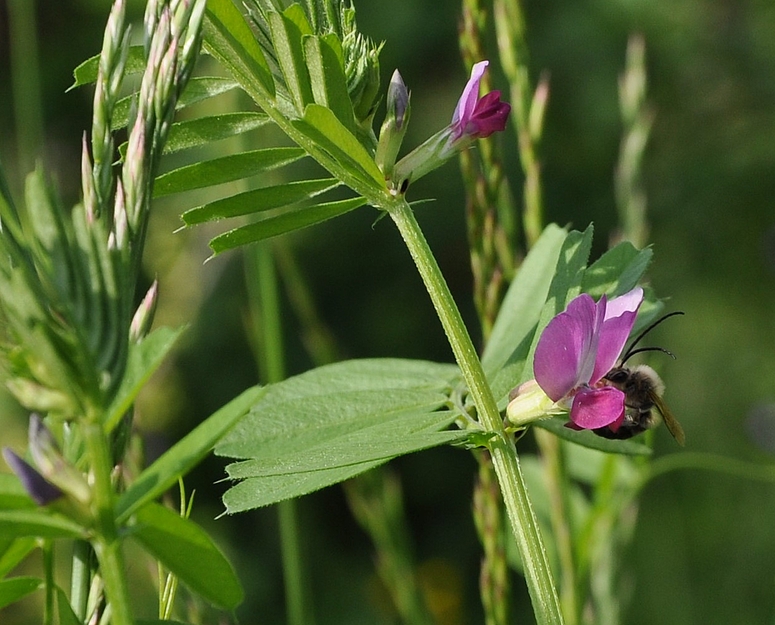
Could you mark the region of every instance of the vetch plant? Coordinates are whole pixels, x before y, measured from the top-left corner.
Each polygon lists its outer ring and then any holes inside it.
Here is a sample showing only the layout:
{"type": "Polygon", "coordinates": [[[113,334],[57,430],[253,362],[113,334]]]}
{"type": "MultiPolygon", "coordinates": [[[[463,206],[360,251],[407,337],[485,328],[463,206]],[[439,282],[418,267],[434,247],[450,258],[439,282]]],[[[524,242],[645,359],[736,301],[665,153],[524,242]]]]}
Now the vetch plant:
{"type": "MultiPolygon", "coordinates": [[[[447,444],[478,451],[493,471],[489,504],[477,499],[481,535],[495,553],[501,518],[507,518],[516,555],[510,564],[524,576],[538,625],[579,622],[584,603],[579,596],[602,559],[583,550],[594,543],[593,523],[610,520],[621,508],[586,506],[575,551],[565,498],[577,493],[560,463],[563,454],[600,453],[628,455],[648,456],[652,448],[638,441],[605,440],[540,417],[568,412],[575,429],[619,431],[632,408],[628,388],[612,375],[635,322],[648,323],[660,305],[639,286],[652,255],[623,242],[590,263],[592,227],[578,233],[551,224],[526,236],[530,246],[498,306],[488,306],[487,340],[480,357],[407,197],[409,186],[453,157],[506,129],[511,107],[496,90],[481,94],[489,61],[471,58],[471,74],[445,126],[401,159],[411,108],[409,90],[396,70],[385,95],[386,113],[377,136],[373,128],[380,100],[380,46],[357,32],[354,9],[343,2],[249,0],[245,16],[231,0],[148,2],[144,45],[131,49],[124,23],[124,0],[115,2],[101,55],[76,69],[76,85],[97,84],[91,141],[84,141],[82,175],[83,201],[71,214],[61,211],[39,172],[30,177],[25,219],[2,188],[2,306],[13,337],[11,389],[30,412],[29,460],[11,449],[3,453],[18,479],[5,486],[15,507],[0,510],[0,527],[12,538],[73,539],[77,545],[71,594],[57,587],[51,575],[42,583],[48,593],[61,595],[60,622],[134,624],[123,559],[123,542],[131,540],[211,604],[230,611],[244,595],[232,568],[205,532],[189,519],[184,495],[179,514],[154,502],[211,450],[230,460],[224,510],[231,514],[292,499],[365,473],[403,455],[447,444]],[[456,364],[396,358],[370,358],[333,363],[247,391],[222,408],[134,478],[122,474],[136,395],[173,345],[180,331],[150,330],[161,287],[154,282],[137,308],[134,301],[152,198],[235,182],[270,171],[278,173],[266,187],[228,187],[225,195],[191,207],[181,215],[186,227],[221,219],[232,225],[210,242],[213,256],[310,226],[368,205],[394,223],[421,277],[450,346],[456,364]],[[161,153],[192,149],[272,123],[296,145],[253,149],[194,162],[158,175],[161,153]],[[516,433],[535,426],[554,447],[553,527],[547,531],[542,489],[535,485],[534,457],[518,454],[516,433]],[[173,122],[175,109],[239,88],[256,104],[252,109],[173,122]],[[218,76],[193,76],[199,43],[220,65],[218,76]],[[140,91],[121,98],[119,93],[126,67],[142,68],[140,91]],[[298,178],[292,166],[309,157],[325,171],[319,178],[298,178]],[[114,129],[129,129],[120,166],[115,163],[114,129]]],[[[507,623],[507,611],[493,592],[485,608],[488,623],[507,623]]],[[[534,96],[533,134],[540,135],[547,86],[534,96]]],[[[417,616],[425,614],[410,584],[399,595],[417,616]]],[[[371,518],[363,525],[387,532],[404,517],[395,511],[383,524],[371,518]]],[[[170,618],[172,601],[164,590],[158,616],[170,618]]],[[[493,246],[491,228],[481,245],[493,246]]],[[[601,490],[617,482],[599,479],[601,490]]]]}

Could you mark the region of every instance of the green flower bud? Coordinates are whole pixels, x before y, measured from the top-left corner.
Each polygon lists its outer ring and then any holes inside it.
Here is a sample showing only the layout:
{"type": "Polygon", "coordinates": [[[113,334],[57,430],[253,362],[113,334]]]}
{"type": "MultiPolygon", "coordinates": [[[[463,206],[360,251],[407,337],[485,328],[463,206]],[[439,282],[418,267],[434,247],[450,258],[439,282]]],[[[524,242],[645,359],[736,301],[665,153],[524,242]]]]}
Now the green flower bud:
{"type": "Polygon", "coordinates": [[[392,76],[387,95],[387,107],[386,116],[381,128],[375,159],[377,164],[387,179],[391,178],[394,165],[406,132],[410,115],[410,95],[397,69],[392,76]]]}

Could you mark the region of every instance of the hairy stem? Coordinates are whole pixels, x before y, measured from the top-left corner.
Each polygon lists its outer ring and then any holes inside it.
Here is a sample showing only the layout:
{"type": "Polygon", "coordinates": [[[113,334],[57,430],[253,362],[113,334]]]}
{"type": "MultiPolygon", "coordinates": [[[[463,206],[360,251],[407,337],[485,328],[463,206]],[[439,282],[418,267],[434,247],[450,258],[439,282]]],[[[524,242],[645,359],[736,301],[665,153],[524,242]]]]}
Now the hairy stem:
{"type": "Polygon", "coordinates": [[[417,267],[439,317],[478,413],[479,420],[484,429],[494,434],[489,444],[489,448],[512,529],[520,553],[537,623],[541,625],[563,623],[559,602],[539,528],[529,498],[514,444],[505,433],[499,411],[470,337],[457,307],[435,259],[408,203],[400,200],[391,205],[388,212],[396,225],[417,267]]]}

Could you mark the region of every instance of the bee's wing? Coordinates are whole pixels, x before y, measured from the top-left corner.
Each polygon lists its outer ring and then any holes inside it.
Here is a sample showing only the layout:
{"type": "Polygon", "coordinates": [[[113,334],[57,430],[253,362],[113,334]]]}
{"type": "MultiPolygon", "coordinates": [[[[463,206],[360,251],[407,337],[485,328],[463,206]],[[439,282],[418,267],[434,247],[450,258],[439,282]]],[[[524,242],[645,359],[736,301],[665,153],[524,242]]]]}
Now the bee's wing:
{"type": "Polygon", "coordinates": [[[676,419],[675,417],[662,398],[655,393],[653,393],[651,398],[655,406],[661,414],[666,427],[671,434],[681,446],[685,446],[685,435],[683,429],[676,419]]]}

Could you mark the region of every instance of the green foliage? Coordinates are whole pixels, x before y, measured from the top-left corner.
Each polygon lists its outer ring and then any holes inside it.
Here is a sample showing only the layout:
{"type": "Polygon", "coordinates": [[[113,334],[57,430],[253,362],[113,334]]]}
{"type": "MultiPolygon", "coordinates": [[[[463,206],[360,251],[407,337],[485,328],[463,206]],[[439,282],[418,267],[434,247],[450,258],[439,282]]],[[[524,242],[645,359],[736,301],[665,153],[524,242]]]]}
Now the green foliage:
{"type": "Polygon", "coordinates": [[[304,228],[344,214],[366,204],[366,199],[359,197],[344,200],[317,204],[309,208],[305,207],[290,210],[279,215],[257,220],[256,222],[227,232],[214,238],[210,245],[215,255],[249,243],[252,243],[304,228]]]}
{"type": "Polygon", "coordinates": [[[79,538],[84,537],[86,533],[83,527],[63,516],[53,514],[47,511],[36,510],[0,510],[0,531],[5,538],[14,537],[22,538],[32,536],[43,538],[79,538]]]}
{"type": "Polygon", "coordinates": [[[641,442],[630,440],[609,440],[596,435],[588,430],[577,431],[565,426],[567,419],[559,418],[549,418],[536,421],[534,425],[550,432],[563,440],[591,449],[609,453],[615,453],[633,456],[649,456],[654,452],[650,446],[641,442]]]}
{"type": "MultiPolygon", "coordinates": [[[[297,148],[267,148],[222,157],[206,161],[201,161],[159,176],[156,181],[154,188],[155,197],[216,185],[247,177],[295,162],[304,156],[304,152],[297,148]]],[[[258,203],[263,209],[263,201],[258,203]]]]}
{"type": "Polygon", "coordinates": [[[0,609],[1,609],[19,600],[25,596],[39,589],[43,586],[43,580],[33,577],[23,576],[0,580],[0,609]]]}
{"type": "Polygon", "coordinates": [[[243,590],[232,567],[205,531],[192,521],[158,504],[150,503],[142,507],[136,514],[136,524],[132,529],[131,537],[138,542],[161,563],[198,594],[214,605],[227,609],[234,609],[243,600],[243,590]]]}
{"type": "Polygon", "coordinates": [[[465,441],[466,431],[444,431],[455,419],[455,412],[447,409],[457,368],[449,365],[418,361],[382,359],[348,361],[322,367],[267,387],[267,392],[251,409],[250,413],[216,447],[216,454],[246,460],[228,466],[229,477],[245,480],[227,492],[224,498],[229,513],[245,510],[308,493],[351,477],[400,455],[438,445],[465,441]]]}
{"type": "Polygon", "coordinates": [[[215,444],[246,412],[264,393],[264,389],[253,388],[244,392],[212,415],[169,449],[141,474],[121,496],[116,504],[116,515],[119,522],[127,520],[133,512],[163,494],[182,476],[186,474],[204,458],[213,448],[215,444]]]}
{"type": "Polygon", "coordinates": [[[340,184],[335,180],[329,179],[293,182],[275,186],[260,188],[216,201],[187,211],[181,216],[187,226],[226,218],[241,216],[255,212],[291,206],[336,188],[340,184]]]}
{"type": "Polygon", "coordinates": [[[117,391],[110,407],[106,411],[104,419],[106,428],[109,432],[116,426],[118,422],[131,407],[135,399],[142,388],[161,364],[185,329],[181,328],[174,330],[167,328],[159,328],[151,334],[130,347],[126,368],[120,386],[117,391]]]}

